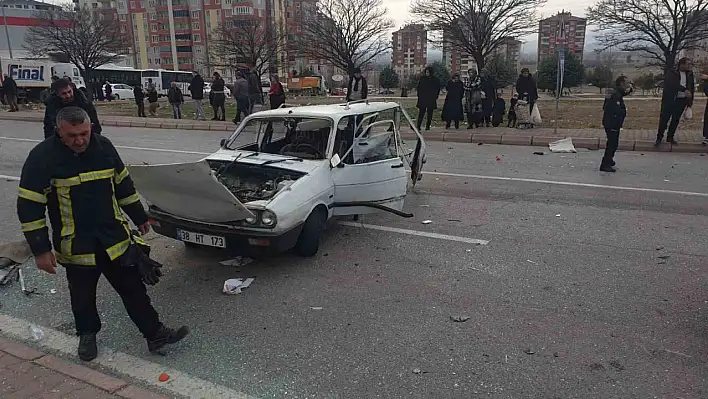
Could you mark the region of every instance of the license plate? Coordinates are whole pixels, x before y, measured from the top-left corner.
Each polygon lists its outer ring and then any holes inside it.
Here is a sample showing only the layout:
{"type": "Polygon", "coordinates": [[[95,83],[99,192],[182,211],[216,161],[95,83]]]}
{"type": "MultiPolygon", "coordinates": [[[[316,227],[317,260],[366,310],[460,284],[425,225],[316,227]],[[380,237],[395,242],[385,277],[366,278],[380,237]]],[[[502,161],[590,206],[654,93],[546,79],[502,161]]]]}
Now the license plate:
{"type": "Polygon", "coordinates": [[[226,248],[226,242],[224,237],[220,236],[215,236],[192,232],[182,230],[178,230],[179,237],[181,241],[193,243],[213,247],[226,248]]]}

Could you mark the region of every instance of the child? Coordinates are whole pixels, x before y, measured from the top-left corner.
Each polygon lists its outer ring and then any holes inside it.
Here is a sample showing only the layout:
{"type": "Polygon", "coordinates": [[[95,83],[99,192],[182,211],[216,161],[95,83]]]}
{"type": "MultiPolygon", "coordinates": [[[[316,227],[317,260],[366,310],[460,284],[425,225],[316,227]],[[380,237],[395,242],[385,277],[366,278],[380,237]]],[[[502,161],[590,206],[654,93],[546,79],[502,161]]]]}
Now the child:
{"type": "Polygon", "coordinates": [[[501,96],[497,96],[497,98],[494,103],[493,109],[492,126],[496,127],[500,126],[503,122],[503,118],[505,111],[506,105],[505,101],[501,96]]]}
{"type": "Polygon", "coordinates": [[[515,110],[516,106],[518,102],[518,95],[519,94],[515,93],[512,98],[510,102],[510,108],[508,114],[508,127],[514,127],[515,129],[517,122],[517,118],[515,110]]]}

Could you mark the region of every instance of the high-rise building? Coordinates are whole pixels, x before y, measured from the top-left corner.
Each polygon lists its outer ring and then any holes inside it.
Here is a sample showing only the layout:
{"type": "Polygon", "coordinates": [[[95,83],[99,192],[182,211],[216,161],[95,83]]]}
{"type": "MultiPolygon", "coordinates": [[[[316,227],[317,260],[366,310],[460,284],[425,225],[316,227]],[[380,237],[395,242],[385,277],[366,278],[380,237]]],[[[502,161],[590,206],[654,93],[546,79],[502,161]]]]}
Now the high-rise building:
{"type": "Polygon", "coordinates": [[[564,48],[578,57],[582,62],[587,20],[583,18],[572,16],[570,12],[562,11],[556,15],[539,21],[538,46],[538,65],[540,65],[545,58],[553,56],[557,53],[560,48],[564,48]]]}
{"type": "Polygon", "coordinates": [[[399,77],[401,83],[406,82],[413,77],[422,73],[427,64],[427,31],[424,25],[420,24],[410,24],[392,33],[392,67],[399,77]]]}
{"type": "Polygon", "coordinates": [[[522,42],[511,37],[506,37],[500,45],[495,49],[494,54],[502,57],[509,63],[514,67],[517,72],[520,70],[520,58],[521,48],[522,42]]]}
{"type": "MultiPolygon", "coordinates": [[[[217,70],[228,83],[233,79],[233,67],[239,66],[237,60],[224,60],[209,44],[214,42],[216,29],[223,24],[235,23],[239,20],[255,20],[262,25],[271,27],[273,32],[283,32],[285,28],[285,0],[92,0],[74,0],[79,6],[97,10],[107,18],[113,15],[119,20],[121,33],[126,34],[131,40],[130,52],[131,66],[141,69],[158,68],[171,70],[198,71],[206,76],[217,70]]],[[[286,61],[283,54],[276,54],[270,66],[286,61]]]]}

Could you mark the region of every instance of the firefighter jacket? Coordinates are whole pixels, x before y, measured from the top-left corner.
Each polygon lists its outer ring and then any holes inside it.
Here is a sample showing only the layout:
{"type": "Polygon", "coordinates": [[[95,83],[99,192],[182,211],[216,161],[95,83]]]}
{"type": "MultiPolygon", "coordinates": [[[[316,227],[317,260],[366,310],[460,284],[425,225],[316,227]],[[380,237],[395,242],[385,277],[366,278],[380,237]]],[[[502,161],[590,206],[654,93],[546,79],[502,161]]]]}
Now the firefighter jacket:
{"type": "Polygon", "coordinates": [[[115,260],[125,253],[132,241],[127,221],[123,215],[123,210],[137,226],[149,221],[147,215],[140,201],[128,172],[115,148],[108,139],[100,135],[92,134],[89,145],[84,153],[76,153],[64,145],[58,136],[51,137],[36,146],[30,153],[23,167],[19,188],[17,210],[24,234],[34,254],[38,255],[52,250],[45,215],[47,209],[52,229],[52,239],[57,261],[64,265],[92,266],[96,264],[96,252],[105,251],[111,260],[115,260]]]}

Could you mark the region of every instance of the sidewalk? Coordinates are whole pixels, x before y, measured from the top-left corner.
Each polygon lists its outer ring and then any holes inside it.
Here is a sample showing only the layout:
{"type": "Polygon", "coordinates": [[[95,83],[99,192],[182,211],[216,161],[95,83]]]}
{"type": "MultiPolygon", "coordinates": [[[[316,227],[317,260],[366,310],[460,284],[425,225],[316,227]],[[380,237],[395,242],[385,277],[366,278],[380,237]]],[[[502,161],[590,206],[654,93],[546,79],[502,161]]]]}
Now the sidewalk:
{"type": "Polygon", "coordinates": [[[141,399],[167,399],[167,397],[144,390],[123,380],[108,375],[87,367],[65,361],[16,342],[0,337],[0,398],[40,398],[47,399],[51,398],[94,399],[124,398],[141,399]]]}
{"type": "MultiPolygon", "coordinates": [[[[547,147],[549,142],[568,137],[572,138],[575,148],[605,149],[605,134],[603,129],[559,129],[556,133],[553,128],[542,127],[531,129],[517,129],[502,127],[495,128],[455,129],[445,129],[441,127],[435,127],[423,133],[427,141],[435,141],[534,146],[547,147]]],[[[622,130],[620,137],[620,150],[629,151],[650,151],[704,153],[708,152],[708,147],[701,145],[702,131],[680,131],[676,134],[679,145],[662,144],[658,149],[654,147],[656,130],[622,130]]],[[[237,127],[231,122],[182,120],[158,118],[143,118],[127,116],[117,116],[105,115],[100,118],[102,126],[151,128],[191,130],[205,130],[231,132],[237,127]]],[[[36,112],[0,112],[0,120],[12,120],[42,122],[43,114],[36,112]]],[[[413,138],[412,132],[402,134],[405,139],[413,138]]]]}

